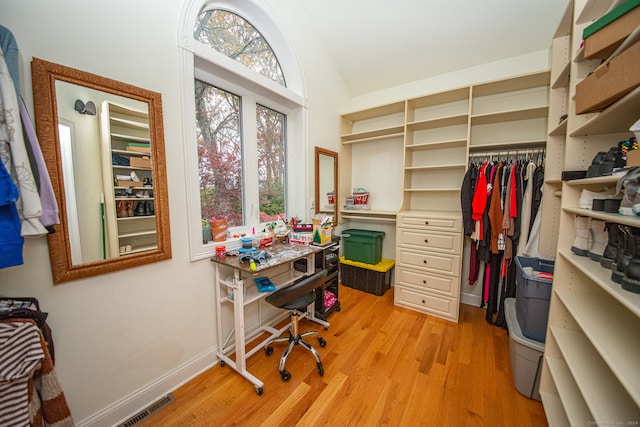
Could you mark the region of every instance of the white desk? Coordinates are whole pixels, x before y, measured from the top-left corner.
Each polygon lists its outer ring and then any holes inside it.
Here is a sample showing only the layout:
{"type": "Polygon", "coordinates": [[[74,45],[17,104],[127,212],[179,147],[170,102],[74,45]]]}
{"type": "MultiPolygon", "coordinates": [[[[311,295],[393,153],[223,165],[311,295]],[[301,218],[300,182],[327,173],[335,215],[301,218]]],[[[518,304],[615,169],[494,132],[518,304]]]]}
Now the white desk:
{"type": "MultiPolygon", "coordinates": [[[[221,365],[229,365],[253,384],[258,395],[262,395],[264,388],[264,383],[249,372],[246,366],[246,359],[262,348],[270,338],[279,336],[289,328],[290,323],[277,330],[270,325],[264,325],[260,318],[260,328],[252,335],[256,336],[263,332],[269,332],[269,336],[251,349],[246,348],[248,338],[245,329],[245,307],[250,304],[255,303],[261,304],[261,300],[269,294],[259,292],[252,278],[267,276],[278,289],[288,286],[306,275],[313,274],[315,269],[315,254],[323,249],[321,247],[292,244],[275,244],[262,249],[272,255],[266,264],[257,264],[257,271],[251,272],[248,262],[241,264],[238,257],[227,256],[223,259],[212,258],[215,266],[215,282],[217,306],[217,325],[219,349],[218,355],[221,365]],[[223,333],[222,304],[231,304],[233,308],[234,326],[231,334],[225,338],[223,333]],[[294,270],[294,262],[301,259],[306,259],[307,269],[306,273],[294,270]],[[280,272],[276,274],[275,269],[282,266],[289,267],[280,272]],[[228,356],[235,353],[235,361],[228,356]],[[233,337],[233,343],[229,343],[233,337]]],[[[315,317],[315,301],[307,307],[307,311],[303,316],[328,328],[330,323],[315,317]]],[[[273,369],[278,369],[276,364],[273,369]]]]}

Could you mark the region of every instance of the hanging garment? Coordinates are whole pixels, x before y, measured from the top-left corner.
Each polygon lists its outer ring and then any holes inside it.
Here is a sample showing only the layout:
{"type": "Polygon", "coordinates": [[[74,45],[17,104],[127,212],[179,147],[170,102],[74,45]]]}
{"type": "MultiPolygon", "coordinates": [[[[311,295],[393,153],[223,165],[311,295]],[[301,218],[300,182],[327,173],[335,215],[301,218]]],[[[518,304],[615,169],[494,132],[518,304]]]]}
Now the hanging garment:
{"type": "Polygon", "coordinates": [[[486,161],[479,169],[477,182],[472,203],[472,218],[476,223],[475,229],[477,232],[476,239],[481,241],[483,237],[482,232],[482,219],[486,207],[487,197],[486,193],[487,189],[487,179],[485,170],[487,166],[486,161]]]}
{"type": "Polygon", "coordinates": [[[540,208],[541,203],[542,199],[542,188],[544,181],[544,167],[538,166],[534,173],[533,183],[534,187],[533,189],[532,206],[531,219],[529,227],[531,233],[532,227],[537,214],[540,208]]]}
{"type": "Polygon", "coordinates": [[[520,236],[516,253],[517,255],[521,255],[524,253],[529,237],[529,225],[531,221],[531,213],[533,193],[533,179],[536,166],[534,162],[529,162],[526,168],[524,181],[526,181],[525,189],[519,218],[520,224],[520,236]]]}
{"type": "Polygon", "coordinates": [[[0,268],[4,268],[23,264],[23,257],[22,253],[24,240],[21,234],[21,229],[20,220],[16,206],[16,202],[19,198],[19,194],[18,190],[2,162],[0,162],[0,268]]]}
{"type": "Polygon", "coordinates": [[[19,105],[16,96],[15,89],[4,58],[4,54],[0,51],[0,157],[6,169],[11,175],[18,188],[20,195],[16,205],[21,219],[21,236],[26,237],[34,237],[46,235],[47,231],[41,223],[39,219],[42,214],[42,207],[36,184],[29,161],[22,131],[20,124],[19,105]]]}
{"type": "Polygon", "coordinates": [[[472,218],[472,204],[476,183],[478,169],[474,164],[470,164],[468,169],[464,176],[461,188],[461,209],[462,213],[464,234],[469,237],[474,231],[474,222],[472,218]]]}
{"type": "Polygon", "coordinates": [[[502,172],[503,164],[499,163],[493,182],[494,184],[491,196],[489,211],[489,221],[491,228],[491,254],[498,254],[500,250],[504,250],[504,238],[502,225],[503,214],[501,196],[501,190],[502,172]]]}
{"type": "Polygon", "coordinates": [[[541,217],[542,211],[540,203],[540,208],[536,214],[530,234],[529,240],[524,250],[523,255],[528,257],[541,258],[542,256],[539,251],[539,242],[541,221],[541,217]]]}

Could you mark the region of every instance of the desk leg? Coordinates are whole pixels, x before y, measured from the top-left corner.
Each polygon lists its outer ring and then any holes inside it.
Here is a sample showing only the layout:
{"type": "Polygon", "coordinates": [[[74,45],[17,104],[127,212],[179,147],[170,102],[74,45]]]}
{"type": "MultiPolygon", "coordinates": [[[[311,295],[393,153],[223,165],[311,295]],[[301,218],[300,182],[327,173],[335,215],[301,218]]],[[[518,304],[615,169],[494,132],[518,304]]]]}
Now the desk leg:
{"type": "Polygon", "coordinates": [[[221,352],[218,354],[219,358],[239,373],[253,384],[257,394],[260,395],[263,393],[264,383],[246,370],[246,345],[245,330],[244,307],[244,290],[243,282],[241,278],[241,274],[239,270],[234,270],[234,276],[233,289],[234,299],[233,303],[234,307],[234,327],[235,349],[235,362],[230,358],[221,352]]]}

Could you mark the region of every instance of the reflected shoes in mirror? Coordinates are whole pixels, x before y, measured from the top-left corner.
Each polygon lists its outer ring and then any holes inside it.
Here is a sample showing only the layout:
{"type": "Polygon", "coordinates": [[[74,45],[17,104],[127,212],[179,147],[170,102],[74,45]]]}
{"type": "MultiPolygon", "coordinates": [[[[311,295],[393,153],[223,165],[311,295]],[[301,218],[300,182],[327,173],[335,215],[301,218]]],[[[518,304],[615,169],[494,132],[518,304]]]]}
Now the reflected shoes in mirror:
{"type": "Polygon", "coordinates": [[[138,176],[135,172],[136,171],[132,171],[130,176],[131,180],[132,181],[137,182],[141,182],[140,178],[138,176]]]}
{"type": "Polygon", "coordinates": [[[144,178],[143,183],[144,187],[152,187],[152,179],[150,178],[144,178]]]}
{"type": "Polygon", "coordinates": [[[119,247],[119,251],[121,255],[130,252],[132,252],[132,245],[128,244],[127,245],[123,245],[119,247]]]}
{"type": "Polygon", "coordinates": [[[137,192],[136,195],[137,198],[148,198],[152,197],[151,193],[150,192],[145,190],[146,191],[141,192],[137,192]]]}
{"type": "Polygon", "coordinates": [[[117,201],[116,206],[116,207],[117,218],[122,218],[127,217],[129,216],[128,211],[128,201],[122,200],[121,201],[117,201]]]}
{"type": "Polygon", "coordinates": [[[137,202],[134,212],[135,216],[149,216],[154,215],[154,212],[153,203],[149,201],[139,201],[141,202],[137,202]]]}

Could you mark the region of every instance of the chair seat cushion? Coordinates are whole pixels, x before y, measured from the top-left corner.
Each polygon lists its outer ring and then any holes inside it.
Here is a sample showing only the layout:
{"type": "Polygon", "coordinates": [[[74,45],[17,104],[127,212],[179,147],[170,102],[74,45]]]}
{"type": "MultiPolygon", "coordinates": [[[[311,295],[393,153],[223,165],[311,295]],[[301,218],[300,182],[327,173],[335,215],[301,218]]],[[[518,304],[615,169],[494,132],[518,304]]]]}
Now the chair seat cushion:
{"type": "Polygon", "coordinates": [[[300,311],[305,311],[307,306],[311,303],[315,301],[316,296],[314,291],[308,294],[300,297],[281,306],[281,308],[292,310],[294,309],[300,311]]]}

